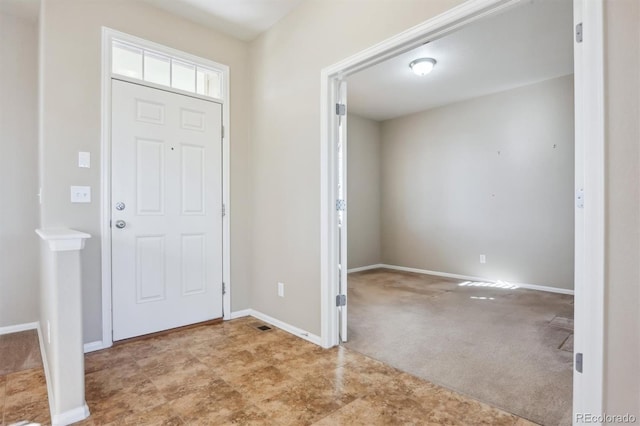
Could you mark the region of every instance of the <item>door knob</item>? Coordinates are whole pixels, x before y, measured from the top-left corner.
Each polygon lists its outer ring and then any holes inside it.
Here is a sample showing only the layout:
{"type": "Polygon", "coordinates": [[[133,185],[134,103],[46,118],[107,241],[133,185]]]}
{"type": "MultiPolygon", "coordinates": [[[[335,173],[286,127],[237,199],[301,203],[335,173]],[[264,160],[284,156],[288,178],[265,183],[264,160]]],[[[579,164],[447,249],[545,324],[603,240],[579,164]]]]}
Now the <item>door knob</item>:
{"type": "Polygon", "coordinates": [[[117,220],[115,223],[116,228],[121,229],[125,228],[126,226],[126,222],[123,220],[117,220]]]}

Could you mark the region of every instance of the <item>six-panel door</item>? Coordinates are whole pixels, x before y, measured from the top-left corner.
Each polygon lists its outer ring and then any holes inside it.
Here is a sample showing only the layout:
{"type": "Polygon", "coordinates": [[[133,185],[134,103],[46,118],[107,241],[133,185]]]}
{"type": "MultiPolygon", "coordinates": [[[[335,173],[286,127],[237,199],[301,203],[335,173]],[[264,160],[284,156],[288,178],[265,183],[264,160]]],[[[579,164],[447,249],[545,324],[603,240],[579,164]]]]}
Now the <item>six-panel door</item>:
{"type": "Polygon", "coordinates": [[[222,317],[222,106],[217,103],[114,79],[112,85],[112,266],[113,338],[119,340],[222,317]]]}

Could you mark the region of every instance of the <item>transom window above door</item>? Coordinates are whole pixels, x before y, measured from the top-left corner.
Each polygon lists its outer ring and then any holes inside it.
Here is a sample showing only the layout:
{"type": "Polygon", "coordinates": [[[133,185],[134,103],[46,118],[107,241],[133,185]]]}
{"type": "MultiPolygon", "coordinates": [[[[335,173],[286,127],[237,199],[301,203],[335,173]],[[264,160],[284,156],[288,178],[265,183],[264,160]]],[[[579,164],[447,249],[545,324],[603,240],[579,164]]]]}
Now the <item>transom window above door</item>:
{"type": "Polygon", "coordinates": [[[117,40],[112,40],[112,73],[118,75],[180,90],[212,98],[219,99],[223,98],[223,74],[221,70],[203,67],[187,60],[146,49],[137,45],[117,40]]]}

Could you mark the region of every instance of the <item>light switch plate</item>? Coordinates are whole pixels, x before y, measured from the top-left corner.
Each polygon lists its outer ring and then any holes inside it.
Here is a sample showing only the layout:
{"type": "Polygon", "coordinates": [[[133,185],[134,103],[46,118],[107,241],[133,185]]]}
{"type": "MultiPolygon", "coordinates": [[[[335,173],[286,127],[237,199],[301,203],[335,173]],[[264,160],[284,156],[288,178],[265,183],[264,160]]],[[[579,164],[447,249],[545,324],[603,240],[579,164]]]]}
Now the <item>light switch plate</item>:
{"type": "Polygon", "coordinates": [[[90,153],[88,152],[78,152],[78,167],[83,168],[90,168],[90,153]]]}
{"type": "Polygon", "coordinates": [[[91,203],[91,187],[87,186],[70,186],[70,199],[72,203],[91,203]]]}

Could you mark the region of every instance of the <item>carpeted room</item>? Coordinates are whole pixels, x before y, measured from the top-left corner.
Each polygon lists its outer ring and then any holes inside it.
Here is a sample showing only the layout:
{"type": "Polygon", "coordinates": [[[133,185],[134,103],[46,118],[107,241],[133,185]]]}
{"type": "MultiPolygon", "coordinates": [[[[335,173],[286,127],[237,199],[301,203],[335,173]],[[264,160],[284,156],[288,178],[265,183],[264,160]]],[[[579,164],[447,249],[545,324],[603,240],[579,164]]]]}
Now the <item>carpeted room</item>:
{"type": "Polygon", "coordinates": [[[573,203],[574,161],[573,56],[571,35],[561,30],[572,22],[571,8],[560,2],[541,2],[520,7],[477,23],[349,77],[347,154],[348,242],[348,340],[344,345],[421,377],[542,424],[570,424],[572,393],[574,218],[573,203]],[[409,63],[418,57],[432,57],[437,61],[432,73],[407,84],[400,82],[401,66],[410,74],[409,63]],[[534,37],[540,18],[554,16],[544,21],[547,35],[544,39],[534,37]],[[504,83],[499,87],[492,84],[496,79],[504,83]]]}

